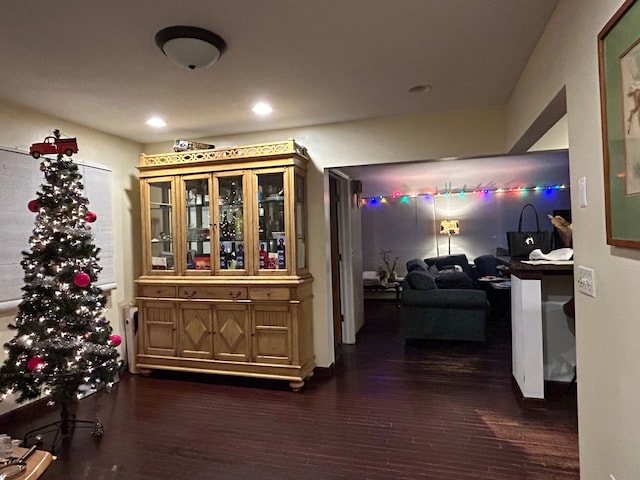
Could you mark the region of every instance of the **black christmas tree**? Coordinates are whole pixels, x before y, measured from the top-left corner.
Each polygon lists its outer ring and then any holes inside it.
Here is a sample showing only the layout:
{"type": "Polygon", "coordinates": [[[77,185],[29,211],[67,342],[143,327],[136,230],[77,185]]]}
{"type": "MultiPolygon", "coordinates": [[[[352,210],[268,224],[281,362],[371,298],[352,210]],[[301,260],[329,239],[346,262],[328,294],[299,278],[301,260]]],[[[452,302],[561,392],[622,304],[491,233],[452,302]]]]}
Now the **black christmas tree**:
{"type": "MultiPolygon", "coordinates": [[[[95,284],[101,268],[98,263],[99,248],[95,246],[89,223],[96,221],[96,215],[88,209],[88,201],[83,192],[82,177],[72,159],[59,153],[55,159],[42,157],[40,167],[46,179],[36,197],[27,207],[37,215],[33,232],[29,240],[31,250],[23,252],[22,266],[24,273],[23,293],[15,323],[8,326],[16,334],[5,346],[7,356],[0,370],[0,392],[4,396],[14,393],[19,403],[45,395],[62,405],[62,434],[66,433],[67,423],[66,405],[80,396],[83,391],[94,388],[110,388],[118,372],[119,362],[116,347],[121,341],[120,336],[112,334],[112,329],[104,315],[106,308],[106,297],[95,284]]],[[[59,132],[53,134],[59,140],[59,132]]]]}

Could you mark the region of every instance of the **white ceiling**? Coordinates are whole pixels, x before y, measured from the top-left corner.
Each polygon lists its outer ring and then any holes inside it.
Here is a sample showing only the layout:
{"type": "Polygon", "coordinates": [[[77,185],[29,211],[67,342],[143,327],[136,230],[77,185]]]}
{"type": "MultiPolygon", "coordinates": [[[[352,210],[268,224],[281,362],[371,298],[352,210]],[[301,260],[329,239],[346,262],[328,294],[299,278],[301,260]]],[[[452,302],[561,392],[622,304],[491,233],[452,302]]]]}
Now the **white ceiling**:
{"type": "Polygon", "coordinates": [[[180,0],[92,0],[18,1],[2,0],[0,20],[0,99],[143,143],[294,127],[414,113],[505,105],[558,0],[180,0]],[[155,32],[169,25],[191,25],[213,30],[225,39],[229,47],[219,62],[208,69],[196,71],[179,68],[163,55],[154,43],[155,32]],[[256,100],[271,101],[275,110],[270,119],[257,119],[249,109],[256,100]],[[169,124],[162,130],[151,130],[144,122],[152,115],[162,116],[169,124]],[[410,86],[432,84],[431,93],[408,93],[410,86]]]}

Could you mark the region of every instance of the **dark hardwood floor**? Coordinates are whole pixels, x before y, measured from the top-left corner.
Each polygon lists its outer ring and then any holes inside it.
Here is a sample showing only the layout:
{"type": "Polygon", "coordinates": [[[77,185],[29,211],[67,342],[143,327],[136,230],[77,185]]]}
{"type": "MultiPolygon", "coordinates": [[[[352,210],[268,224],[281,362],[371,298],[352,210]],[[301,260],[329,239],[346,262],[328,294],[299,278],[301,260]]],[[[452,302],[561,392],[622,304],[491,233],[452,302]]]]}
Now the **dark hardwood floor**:
{"type": "MultiPolygon", "coordinates": [[[[492,321],[486,345],[424,342],[406,346],[399,335],[399,312],[393,301],[367,302],[366,309],[367,324],[358,337],[358,345],[340,347],[334,377],[313,379],[301,393],[289,392],[285,383],[181,374],[156,374],[149,377],[124,375],[111,394],[98,393],[79,402],[78,417],[91,419],[97,411],[106,433],[96,440],[87,430],[77,429],[66,448],[58,448],[59,457],[44,474],[42,479],[124,479],[128,480],[159,479],[432,479],[579,480],[576,398],[560,396],[548,402],[546,413],[527,414],[521,410],[512,393],[510,379],[510,338],[507,326],[492,321]]],[[[15,437],[56,419],[60,411],[55,405],[26,420],[15,414],[3,430],[15,437]]]]}

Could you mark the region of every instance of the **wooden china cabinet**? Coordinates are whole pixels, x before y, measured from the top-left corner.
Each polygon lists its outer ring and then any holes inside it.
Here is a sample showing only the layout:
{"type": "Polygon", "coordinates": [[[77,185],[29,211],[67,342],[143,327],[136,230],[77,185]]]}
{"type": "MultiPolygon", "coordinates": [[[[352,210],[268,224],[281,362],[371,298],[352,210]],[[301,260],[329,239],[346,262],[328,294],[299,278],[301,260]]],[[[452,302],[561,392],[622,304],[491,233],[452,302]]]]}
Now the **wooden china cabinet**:
{"type": "Polygon", "coordinates": [[[141,205],[142,209],[143,275],[136,281],[139,322],[137,341],[136,367],[142,371],[159,369],[267,378],[288,381],[292,389],[299,390],[313,373],[314,365],[312,319],[312,278],[308,269],[306,202],[306,171],[309,160],[306,149],[289,140],[282,142],[237,147],[140,156],[141,205]]]}

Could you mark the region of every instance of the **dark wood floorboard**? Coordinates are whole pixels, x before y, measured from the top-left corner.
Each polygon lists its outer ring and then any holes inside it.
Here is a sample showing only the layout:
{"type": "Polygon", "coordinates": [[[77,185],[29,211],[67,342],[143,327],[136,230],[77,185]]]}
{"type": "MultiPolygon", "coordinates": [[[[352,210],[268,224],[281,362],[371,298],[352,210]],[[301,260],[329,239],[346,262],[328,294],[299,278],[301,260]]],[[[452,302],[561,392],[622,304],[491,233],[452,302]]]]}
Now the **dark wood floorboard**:
{"type": "MultiPolygon", "coordinates": [[[[564,396],[549,401],[546,413],[530,415],[521,410],[511,390],[509,327],[493,322],[486,345],[444,342],[421,342],[405,345],[399,335],[399,311],[393,302],[367,302],[366,307],[367,324],[358,335],[358,345],[340,347],[334,377],[313,379],[301,393],[290,392],[283,383],[221,377],[162,373],[149,377],[124,375],[111,394],[98,393],[79,402],[78,418],[93,418],[97,412],[105,428],[104,436],[95,440],[88,430],[76,429],[67,448],[58,448],[60,456],[42,476],[43,480],[62,479],[190,480],[207,479],[326,479],[553,480],[579,480],[576,398],[564,396]]],[[[59,410],[55,405],[28,419],[15,418],[4,430],[15,437],[58,418],[59,410]]]]}

